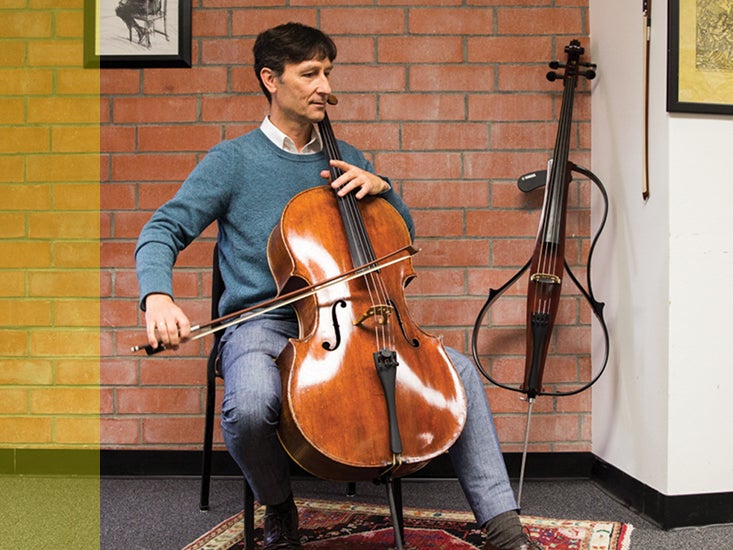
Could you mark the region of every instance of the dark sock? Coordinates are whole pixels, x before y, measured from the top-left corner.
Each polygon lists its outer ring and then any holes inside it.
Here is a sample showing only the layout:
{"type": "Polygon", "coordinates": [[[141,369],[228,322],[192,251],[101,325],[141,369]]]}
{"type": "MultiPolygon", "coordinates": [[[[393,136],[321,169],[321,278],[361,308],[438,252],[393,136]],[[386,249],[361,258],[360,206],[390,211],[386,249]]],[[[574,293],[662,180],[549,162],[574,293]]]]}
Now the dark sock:
{"type": "Polygon", "coordinates": [[[267,505],[267,512],[274,513],[284,513],[290,510],[295,507],[294,499],[292,493],[282,503],[274,505],[267,505]]]}
{"type": "Polygon", "coordinates": [[[503,513],[491,519],[484,524],[483,528],[487,535],[487,540],[496,547],[509,549],[518,547],[525,542],[525,535],[518,514],[514,509],[503,513]]]}

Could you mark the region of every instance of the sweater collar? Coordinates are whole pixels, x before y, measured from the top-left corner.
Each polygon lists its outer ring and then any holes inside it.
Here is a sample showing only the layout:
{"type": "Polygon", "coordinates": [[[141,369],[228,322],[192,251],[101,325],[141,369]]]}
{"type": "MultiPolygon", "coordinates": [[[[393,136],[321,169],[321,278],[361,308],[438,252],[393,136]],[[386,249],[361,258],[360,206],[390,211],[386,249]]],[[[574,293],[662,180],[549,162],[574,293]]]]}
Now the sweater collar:
{"type": "Polygon", "coordinates": [[[323,145],[318,131],[314,125],[311,139],[300,152],[298,151],[292,139],[279,129],[270,121],[269,116],[266,116],[263,121],[260,127],[262,131],[276,146],[285,151],[296,154],[313,154],[321,152],[323,145]]]}

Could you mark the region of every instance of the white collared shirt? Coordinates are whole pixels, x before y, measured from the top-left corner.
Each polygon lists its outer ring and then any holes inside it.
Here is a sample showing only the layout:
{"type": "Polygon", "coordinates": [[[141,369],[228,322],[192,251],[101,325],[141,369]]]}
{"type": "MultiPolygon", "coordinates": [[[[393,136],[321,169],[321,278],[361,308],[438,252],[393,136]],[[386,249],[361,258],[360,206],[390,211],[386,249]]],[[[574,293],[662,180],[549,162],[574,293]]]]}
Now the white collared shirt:
{"type": "Polygon", "coordinates": [[[303,147],[302,151],[298,151],[292,139],[279,129],[270,121],[269,116],[266,116],[262,123],[260,128],[265,135],[277,146],[285,151],[296,154],[312,154],[319,153],[323,147],[319,132],[314,125],[311,140],[303,147]]]}

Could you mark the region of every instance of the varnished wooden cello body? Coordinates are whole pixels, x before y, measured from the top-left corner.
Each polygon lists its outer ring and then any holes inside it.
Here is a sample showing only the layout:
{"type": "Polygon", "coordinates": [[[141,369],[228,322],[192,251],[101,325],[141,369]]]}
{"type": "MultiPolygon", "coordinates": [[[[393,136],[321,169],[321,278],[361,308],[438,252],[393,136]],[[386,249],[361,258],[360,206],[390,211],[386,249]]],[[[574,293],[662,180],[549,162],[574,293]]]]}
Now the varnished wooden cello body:
{"type": "MultiPolygon", "coordinates": [[[[300,327],[300,338],[291,340],[278,358],[283,384],[283,398],[279,435],[286,450],[301,467],[321,478],[344,481],[355,481],[402,476],[415,471],[449,448],[461,432],[466,418],[465,394],[461,382],[440,341],[421,330],[411,319],[403,289],[415,273],[407,260],[330,287],[294,304],[300,327]]],[[[351,194],[340,199],[328,185],[305,190],[290,201],[268,242],[268,258],[279,292],[283,294],[371,263],[410,244],[410,235],[399,213],[386,201],[376,196],[357,200],[351,194]]],[[[329,159],[340,158],[327,115],[319,127],[329,159]]],[[[331,167],[334,180],[340,174],[331,167]]]]}

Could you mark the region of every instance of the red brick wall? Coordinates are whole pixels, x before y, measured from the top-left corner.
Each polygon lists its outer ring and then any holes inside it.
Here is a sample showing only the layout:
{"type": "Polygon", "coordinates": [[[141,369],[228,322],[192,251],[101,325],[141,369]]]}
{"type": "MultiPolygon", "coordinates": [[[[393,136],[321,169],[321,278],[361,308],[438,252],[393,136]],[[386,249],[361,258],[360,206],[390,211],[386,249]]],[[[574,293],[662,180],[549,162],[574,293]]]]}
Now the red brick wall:
{"type": "MultiPolygon", "coordinates": [[[[265,0],[242,7],[226,0],[193,0],[193,67],[189,69],[101,70],[102,171],[102,445],[106,448],[194,448],[202,442],[204,358],[209,342],[187,344],[177,352],[150,358],[129,354],[130,345],[144,342],[133,261],[134,240],[154,209],[169,197],[205,152],[218,141],[257,127],[267,109],[252,71],[251,47],[257,32],[290,19],[318,26],[334,37],[340,49],[331,81],[341,103],[330,111],[336,134],[365,150],[380,173],[389,175],[412,209],[417,225],[417,278],[408,290],[414,317],[427,331],[443,335],[446,343],[469,353],[473,322],[490,288],[500,286],[530,257],[539,220],[542,192],[525,195],[516,188],[516,177],[544,167],[554,144],[562,85],[546,81],[547,61],[564,57],[563,48],[574,37],[588,47],[587,0],[436,2],[383,1],[373,5],[345,1],[289,3],[265,0]]],[[[545,375],[545,384],[559,386],[587,379],[590,369],[590,312],[568,287],[545,375]]],[[[573,451],[590,449],[590,392],[572,398],[538,398],[531,439],[533,450],[573,451]]],[[[492,311],[492,325],[481,332],[481,353],[497,378],[514,382],[523,372],[523,329],[509,326],[523,322],[525,282],[521,282],[492,311]]],[[[177,299],[195,323],[209,319],[210,253],[216,232],[211,228],[180,257],[174,283],[177,299]]],[[[523,439],[525,405],[515,394],[486,383],[505,452],[518,450],[523,439]]],[[[581,275],[589,236],[588,182],[571,184],[567,258],[581,275]]],[[[576,100],[570,159],[587,167],[590,143],[588,87],[584,85],[576,100]]]]}

